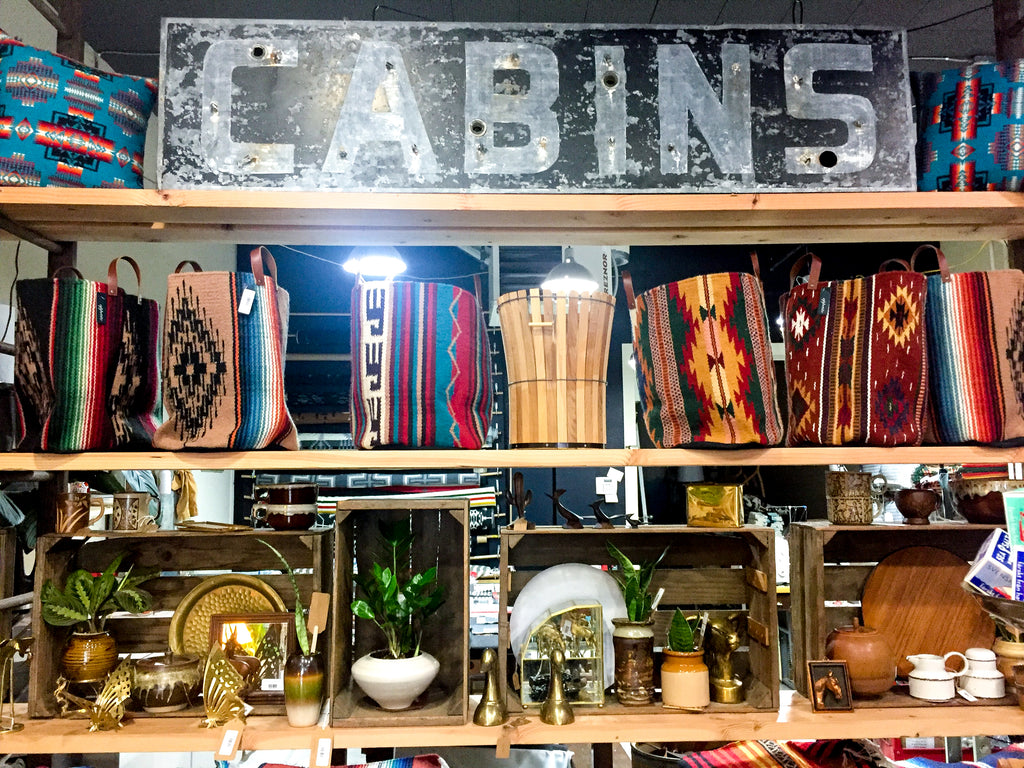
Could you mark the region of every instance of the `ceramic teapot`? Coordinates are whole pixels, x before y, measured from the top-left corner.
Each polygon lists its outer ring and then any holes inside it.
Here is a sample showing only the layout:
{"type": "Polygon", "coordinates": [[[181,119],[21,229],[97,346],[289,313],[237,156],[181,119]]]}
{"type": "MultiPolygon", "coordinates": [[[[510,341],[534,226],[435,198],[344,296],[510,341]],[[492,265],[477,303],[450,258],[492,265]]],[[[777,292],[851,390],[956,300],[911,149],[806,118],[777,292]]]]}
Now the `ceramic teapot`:
{"type": "Polygon", "coordinates": [[[965,651],[965,655],[968,665],[962,673],[960,684],[963,690],[978,698],[986,698],[990,699],[1001,698],[1005,695],[1005,680],[1003,675],[998,669],[996,655],[992,650],[984,648],[970,648],[965,651]]]}
{"type": "Polygon", "coordinates": [[[956,693],[956,681],[968,669],[969,663],[965,655],[955,651],[951,651],[943,656],[932,654],[916,654],[905,657],[915,666],[908,677],[911,696],[930,701],[942,701],[952,699],[956,693]],[[960,657],[964,666],[958,671],[952,671],[946,668],[946,663],[952,657],[960,657]]]}

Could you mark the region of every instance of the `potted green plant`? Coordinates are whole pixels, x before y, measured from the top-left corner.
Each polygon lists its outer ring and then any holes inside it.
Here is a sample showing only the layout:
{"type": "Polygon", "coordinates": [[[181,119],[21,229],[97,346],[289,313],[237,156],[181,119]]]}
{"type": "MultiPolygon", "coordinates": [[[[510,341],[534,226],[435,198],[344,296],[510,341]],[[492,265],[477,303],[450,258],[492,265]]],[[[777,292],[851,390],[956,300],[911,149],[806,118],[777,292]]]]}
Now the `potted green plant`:
{"type": "Polygon", "coordinates": [[[153,573],[133,574],[131,567],[121,575],[118,571],[125,554],[120,552],[102,573],[98,574],[82,569],[71,572],[65,580],[63,588],[59,588],[50,578],[45,582],[39,596],[43,621],[52,626],[74,628],[60,659],[61,674],[71,682],[86,682],[103,681],[117,661],[117,651],[115,638],[104,630],[107,616],[116,611],[124,611],[137,614],[149,610],[152,604],[152,596],[138,586],[153,577],[153,573]]]}
{"type": "Polygon", "coordinates": [[[325,667],[321,654],[312,647],[298,584],[292,569],[284,556],[267,541],[260,539],[279,559],[290,580],[295,596],[294,620],[298,651],[290,654],[286,660],[284,670],[285,709],[289,724],[294,727],[310,727],[318,722],[325,695],[325,667]]]}
{"type": "Polygon", "coordinates": [[[606,547],[619,566],[612,574],[618,583],[626,606],[627,617],[613,618],[613,643],[615,659],[615,673],[616,695],[619,702],[626,705],[642,705],[651,702],[654,692],[654,646],[651,614],[655,605],[656,598],[650,592],[651,583],[657,567],[668,551],[668,547],[654,560],[636,565],[609,540],[606,547]]]}
{"type": "Polygon", "coordinates": [[[386,648],[374,651],[361,657],[352,666],[353,677],[362,690],[384,709],[393,710],[406,709],[428,687],[441,668],[436,658],[421,649],[422,625],[427,618],[437,611],[444,601],[444,588],[438,583],[436,566],[419,573],[412,573],[410,557],[414,534],[406,521],[389,522],[381,521],[379,527],[388,557],[387,564],[374,563],[369,571],[354,575],[353,579],[365,598],[352,600],[351,611],[359,618],[373,622],[384,636],[386,648]]]}
{"type": "Polygon", "coordinates": [[[665,707],[685,709],[695,709],[707,706],[710,702],[710,685],[708,668],[703,660],[702,642],[696,634],[698,620],[696,616],[687,617],[677,608],[674,613],[667,635],[667,644],[663,651],[661,670],[662,702],[665,707]]]}

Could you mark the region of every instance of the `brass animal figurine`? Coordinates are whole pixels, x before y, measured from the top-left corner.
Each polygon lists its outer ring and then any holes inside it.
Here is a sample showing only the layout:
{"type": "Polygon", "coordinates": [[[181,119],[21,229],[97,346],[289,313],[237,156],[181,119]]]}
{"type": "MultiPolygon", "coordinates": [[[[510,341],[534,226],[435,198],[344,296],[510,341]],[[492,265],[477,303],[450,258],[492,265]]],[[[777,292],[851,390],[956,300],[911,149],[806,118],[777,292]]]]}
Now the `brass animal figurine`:
{"type": "Polygon", "coordinates": [[[705,660],[709,668],[713,701],[721,703],[738,703],[744,700],[742,681],[734,676],[732,655],[740,645],[740,638],[736,623],[738,616],[734,614],[728,617],[715,617],[709,621],[705,635],[705,660]]]}
{"type": "Polygon", "coordinates": [[[87,714],[90,720],[90,732],[121,729],[125,712],[125,702],[129,699],[134,678],[134,663],[129,659],[124,659],[108,676],[103,688],[94,702],[68,692],[69,681],[62,676],[58,678],[55,698],[61,706],[61,717],[65,717],[69,714],[87,714]],[[71,710],[70,704],[78,705],[78,709],[71,710]]]}
{"type": "Polygon", "coordinates": [[[570,632],[573,642],[573,649],[577,656],[581,655],[584,649],[593,647],[595,643],[595,634],[594,630],[591,626],[588,615],[584,612],[578,612],[574,611],[571,615],[570,620],[570,632]]]}
{"type": "Polygon", "coordinates": [[[557,649],[552,652],[550,659],[550,681],[548,695],[540,710],[540,718],[542,722],[552,725],[565,725],[574,722],[574,714],[571,706],[564,694],[562,677],[565,660],[563,651],[557,649]]]}
{"type": "Polygon", "coordinates": [[[486,676],[485,691],[474,713],[473,720],[474,724],[482,726],[496,726],[505,723],[508,719],[507,707],[500,693],[498,682],[498,662],[497,655],[494,649],[489,648],[484,650],[482,657],[482,670],[486,676]]]}
{"type": "Polygon", "coordinates": [[[539,656],[543,658],[550,658],[552,654],[555,650],[565,651],[565,639],[557,625],[549,621],[544,623],[534,632],[539,656]]]}
{"type": "Polygon", "coordinates": [[[6,639],[0,642],[0,734],[14,732],[22,730],[24,725],[15,721],[14,708],[14,677],[13,664],[15,655],[25,653],[28,646],[16,639],[6,639]],[[11,711],[5,716],[4,712],[8,703],[11,711]]]}
{"type": "Polygon", "coordinates": [[[813,693],[815,709],[823,709],[825,706],[825,696],[826,692],[830,692],[835,698],[837,702],[841,701],[843,697],[843,691],[838,680],[834,676],[833,670],[829,669],[827,674],[816,681],[813,686],[813,693]]]}

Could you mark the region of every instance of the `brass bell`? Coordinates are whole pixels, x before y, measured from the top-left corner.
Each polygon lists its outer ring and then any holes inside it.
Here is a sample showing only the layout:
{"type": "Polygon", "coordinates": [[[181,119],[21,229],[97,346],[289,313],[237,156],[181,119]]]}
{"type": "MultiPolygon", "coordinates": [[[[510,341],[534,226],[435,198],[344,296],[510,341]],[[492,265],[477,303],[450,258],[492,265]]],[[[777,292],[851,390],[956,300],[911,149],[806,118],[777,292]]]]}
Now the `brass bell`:
{"type": "Polygon", "coordinates": [[[473,721],[476,725],[485,726],[496,726],[505,723],[508,719],[507,707],[499,692],[497,654],[493,649],[487,648],[482,655],[482,669],[486,675],[486,682],[484,695],[474,711],[473,721]]]}
{"type": "Polygon", "coordinates": [[[571,705],[565,698],[562,681],[562,674],[565,660],[563,651],[556,648],[550,654],[550,681],[548,695],[540,710],[540,718],[542,722],[552,725],[566,725],[574,722],[574,715],[571,705]]]}

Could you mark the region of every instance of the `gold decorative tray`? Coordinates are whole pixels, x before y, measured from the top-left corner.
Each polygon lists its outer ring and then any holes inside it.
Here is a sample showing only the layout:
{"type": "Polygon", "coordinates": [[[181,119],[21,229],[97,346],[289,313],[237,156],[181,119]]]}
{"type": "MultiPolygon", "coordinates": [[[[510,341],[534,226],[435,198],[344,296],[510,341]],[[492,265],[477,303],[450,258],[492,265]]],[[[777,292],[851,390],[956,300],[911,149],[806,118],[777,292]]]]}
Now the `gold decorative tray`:
{"type": "Polygon", "coordinates": [[[182,599],[172,617],[169,630],[169,646],[174,653],[194,653],[206,657],[210,648],[210,627],[211,617],[216,614],[253,614],[286,611],[285,603],[278,593],[269,585],[257,577],[241,574],[221,574],[205,579],[182,599]]]}

